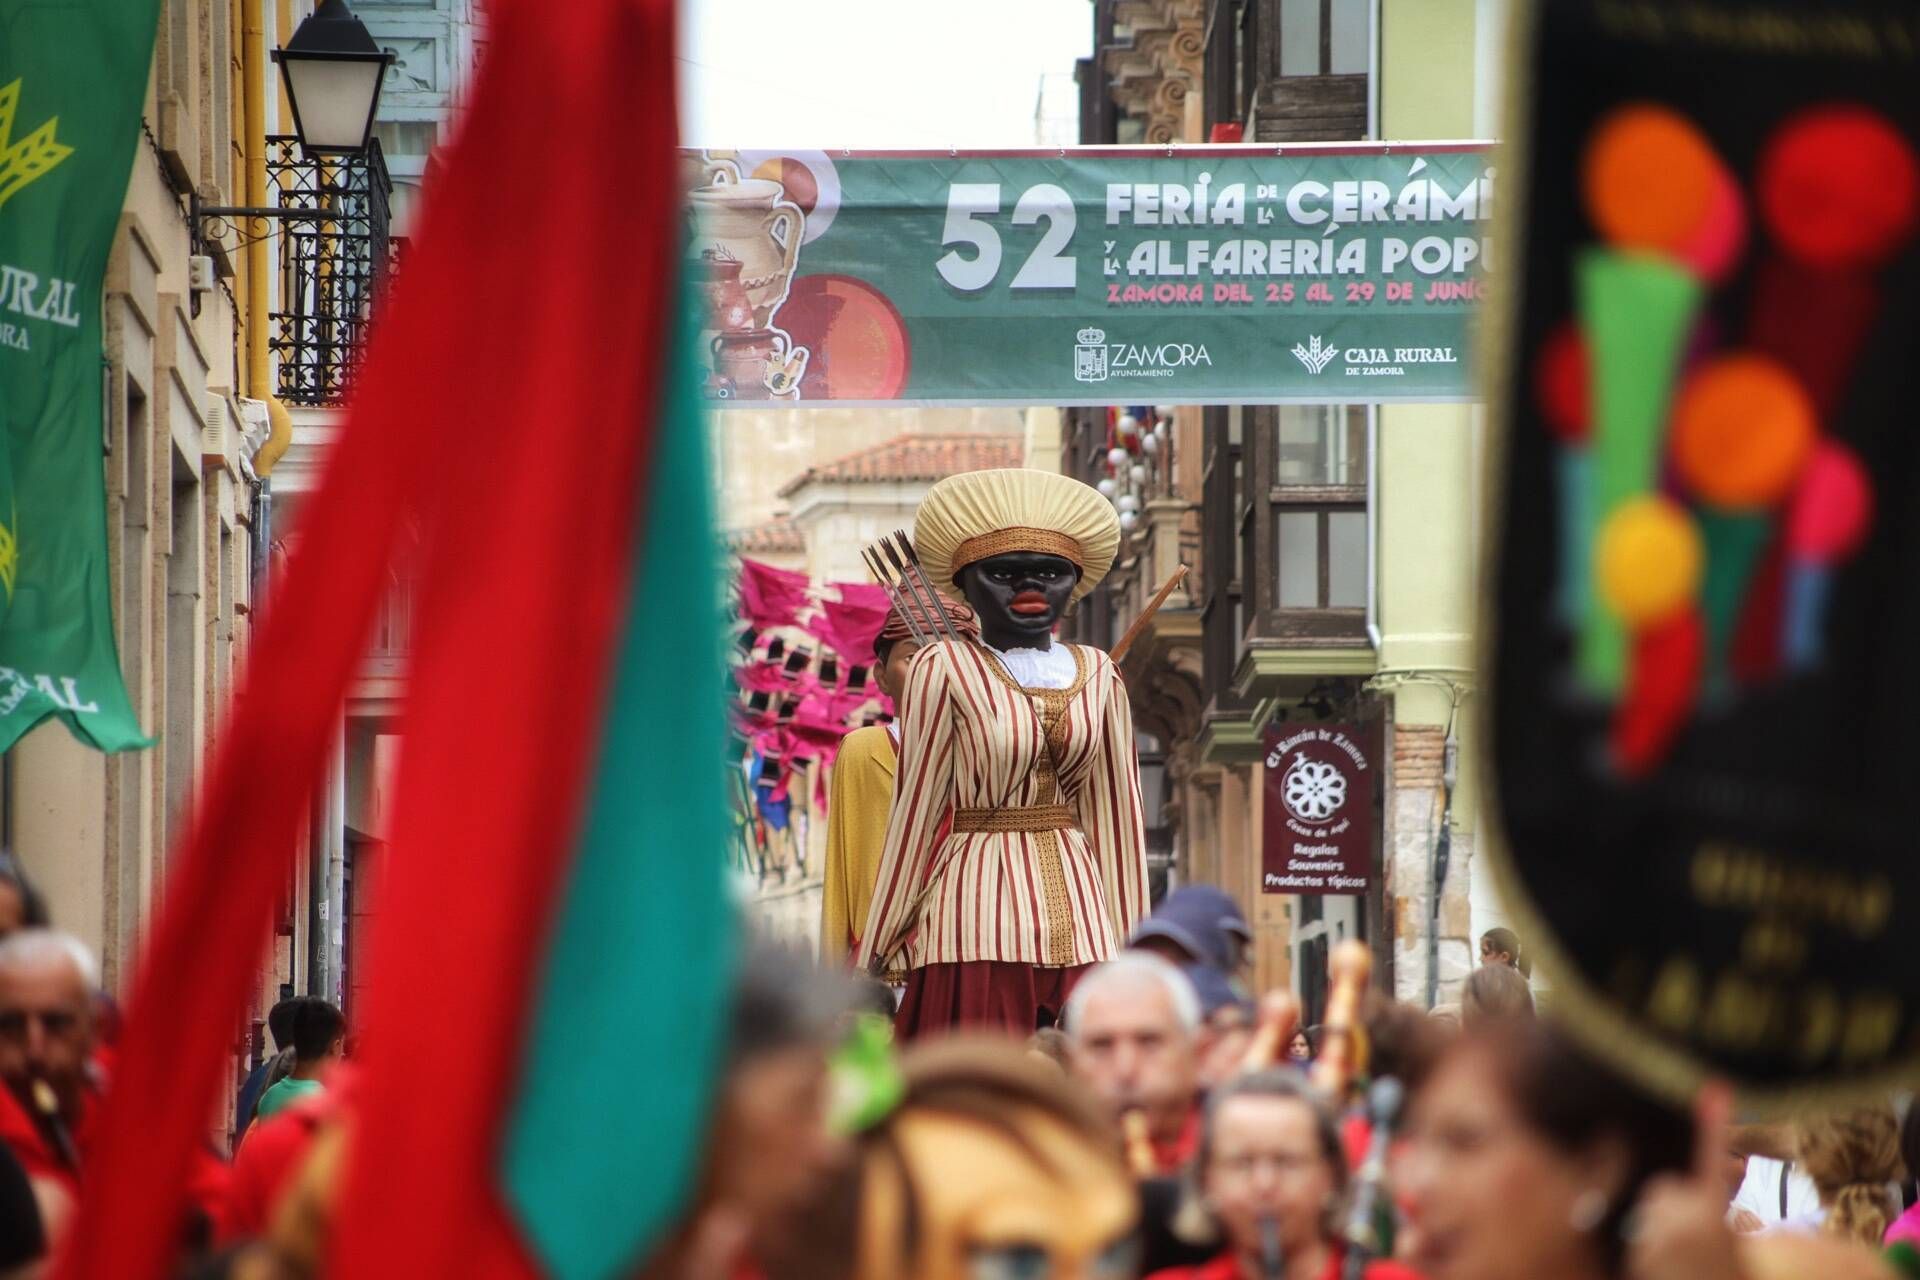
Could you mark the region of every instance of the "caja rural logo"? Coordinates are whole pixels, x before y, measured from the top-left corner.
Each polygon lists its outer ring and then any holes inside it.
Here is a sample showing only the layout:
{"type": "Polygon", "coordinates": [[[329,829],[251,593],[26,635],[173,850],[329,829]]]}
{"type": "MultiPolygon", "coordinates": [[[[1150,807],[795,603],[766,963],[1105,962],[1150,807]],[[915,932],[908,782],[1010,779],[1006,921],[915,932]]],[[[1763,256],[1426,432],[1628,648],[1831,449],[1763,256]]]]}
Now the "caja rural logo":
{"type": "Polygon", "coordinates": [[[1306,342],[1295,342],[1290,352],[1310,374],[1317,376],[1336,360],[1342,361],[1347,373],[1374,376],[1404,376],[1408,365],[1432,364],[1451,365],[1460,362],[1454,347],[1348,347],[1343,350],[1319,335],[1311,335],[1306,342]]]}
{"type": "Polygon", "coordinates": [[[1292,347],[1292,353],[1311,374],[1318,375],[1337,357],[1338,350],[1333,344],[1325,343],[1320,335],[1312,335],[1307,344],[1297,343],[1292,347]]]}
{"type": "Polygon", "coordinates": [[[1151,343],[1108,342],[1105,330],[1090,326],[1079,331],[1074,352],[1074,375],[1077,381],[1096,383],[1113,378],[1167,378],[1184,368],[1211,367],[1211,357],[1204,344],[1175,341],[1151,343]]]}
{"type": "MultiPolygon", "coordinates": [[[[17,78],[0,89],[0,209],[19,192],[54,168],[72,154],[74,149],[56,140],[57,117],[51,117],[38,128],[17,142],[11,137],[21,95],[22,79],[17,78]]],[[[10,513],[8,523],[0,523],[0,591],[8,601],[12,600],[18,569],[18,547],[14,529],[17,525],[17,513],[10,513]]]]}
{"type": "Polygon", "coordinates": [[[21,95],[22,79],[17,79],[0,89],[0,208],[4,206],[11,197],[48,172],[72,154],[72,148],[56,140],[57,117],[50,118],[38,128],[16,143],[12,139],[13,126],[21,95]]]}

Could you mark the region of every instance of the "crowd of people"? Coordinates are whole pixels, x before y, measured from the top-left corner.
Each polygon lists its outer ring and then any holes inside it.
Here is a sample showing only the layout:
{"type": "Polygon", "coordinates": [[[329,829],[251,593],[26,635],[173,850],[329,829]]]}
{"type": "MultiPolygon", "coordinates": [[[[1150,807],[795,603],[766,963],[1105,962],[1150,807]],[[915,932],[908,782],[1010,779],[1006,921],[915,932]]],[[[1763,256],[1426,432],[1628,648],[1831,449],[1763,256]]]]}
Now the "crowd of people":
{"type": "MultiPolygon", "coordinates": [[[[56,1245],[73,1221],[89,1165],[101,1102],[112,1082],[119,1013],[89,948],[75,936],[54,927],[44,900],[11,857],[0,852],[0,1272],[8,1280],[44,1275],[56,1245]]],[[[179,1226],[182,1249],[197,1274],[275,1277],[310,1275],[318,1247],[270,1253],[249,1243],[268,1235],[277,1215],[327,1146],[352,1078],[345,1060],[346,1026],[341,1009],[320,997],[294,997],[276,1003],[266,1020],[274,1051],[250,1071],[237,1090],[231,1110],[210,1118],[208,1139],[191,1164],[187,1215],[179,1226]]]]}
{"type": "MultiPolygon", "coordinates": [[[[1115,956],[1081,974],[1055,1024],[1024,1036],[972,1033],[894,1041],[895,993],[883,983],[755,941],[740,966],[725,1073],[716,1091],[702,1175],[685,1219],[637,1273],[652,1280],[790,1280],[1011,1277],[1185,1280],[1740,1280],[1898,1275],[1920,1234],[1911,1170],[1920,1166],[1920,1110],[1885,1104],[1735,1125],[1726,1093],[1710,1089],[1689,1109],[1647,1095],[1583,1052],[1534,1009],[1517,938],[1495,930],[1456,1010],[1425,1010],[1367,990],[1350,1025],[1303,1026],[1290,996],[1249,997],[1249,928],[1229,895],[1200,884],[1171,892],[1115,956]]],[[[85,946],[53,928],[26,879],[7,862],[0,871],[0,1276],[35,1276],[70,1219],[86,1167],[90,1124],[112,1073],[112,1010],[85,946]]],[[[210,1143],[194,1173],[191,1220],[182,1224],[195,1276],[286,1277],[322,1275],[330,1198],[354,1097],[344,1018],[326,1000],[283,999],[267,1017],[273,1048],[235,1091],[231,1158],[210,1143]]]]}
{"type": "MultiPolygon", "coordinates": [[[[880,1280],[889,1276],[1202,1280],[1771,1280],[1776,1276],[1898,1276],[1883,1246],[1920,1240],[1911,1169],[1920,1164],[1920,1111],[1892,1103],[1734,1126],[1723,1091],[1710,1090],[1690,1110],[1651,1098],[1580,1051],[1526,1000],[1518,941],[1503,930],[1465,986],[1458,1019],[1366,991],[1353,1027],[1305,1027],[1291,998],[1247,998],[1249,928],[1228,894],[1197,884],[1171,892],[1120,952],[1075,983],[1059,1023],[1025,1037],[971,1033],[893,1041],[893,991],[756,941],[740,966],[726,1069],[712,1108],[705,1169],[684,1220],[637,1273],[652,1280],[880,1280]],[[1341,1043],[1353,1068],[1335,1093],[1320,1068],[1341,1043]]],[[[0,1275],[37,1275],[80,1194],[90,1120],[111,1077],[111,1011],[85,946],[54,928],[17,868],[0,866],[0,1275]]],[[[330,1188],[338,1173],[354,1089],[340,1008],[303,996],[280,1002],[267,1018],[274,1049],[236,1090],[232,1158],[208,1146],[194,1180],[194,1217],[183,1225],[198,1276],[322,1275],[330,1188]]]]}
{"type": "MultiPolygon", "coordinates": [[[[1061,614],[1110,568],[1120,539],[1111,505],[1086,486],[1054,473],[988,470],[943,479],[923,503],[873,660],[901,718],[853,736],[834,771],[819,963],[746,933],[698,1174],[683,1215],[634,1267],[647,1280],[1751,1280],[1920,1275],[1913,1174],[1920,1173],[1920,1113],[1899,1099],[1736,1126],[1729,1092],[1711,1085],[1686,1107],[1646,1093],[1579,1048],[1538,1009],[1525,941],[1506,928],[1488,931],[1456,1005],[1419,1008],[1378,989],[1364,943],[1335,947],[1327,992],[1249,989],[1254,934],[1234,896],[1208,884],[1181,885],[1152,903],[1129,696],[1112,654],[1053,640],[1061,614]]],[[[272,1056],[257,1055],[195,1166],[181,1238],[193,1277],[283,1280],[323,1275],[337,1185],[356,1110],[355,1053],[343,1011],[319,997],[292,997],[269,1012],[272,1056]]],[[[18,868],[0,861],[0,1276],[37,1274],[72,1220],[102,1096],[112,1088],[115,1014],[86,947],[59,930],[18,868]]]]}
{"type": "Polygon", "coordinates": [[[1022,1038],[978,1033],[914,1039],[889,1051],[889,1085],[842,1078],[835,1044],[853,1022],[887,1027],[888,993],[825,969],[804,975],[767,949],[746,966],[746,990],[782,983],[793,1000],[844,1013],[812,1018],[799,1061],[811,1062],[810,1108],[758,1109],[729,1093],[718,1121],[715,1166],[677,1241],[644,1274],[662,1277],[1083,1277],[1176,1280],[1753,1280],[1908,1275],[1893,1245],[1920,1232],[1910,1161],[1920,1163],[1920,1112],[1886,1104],[1810,1113],[1787,1122],[1734,1124],[1729,1093],[1713,1086],[1687,1107],[1648,1094],[1590,1056],[1530,1003],[1508,999],[1509,977],[1528,988],[1509,932],[1471,977],[1457,1019],[1367,991],[1354,1027],[1301,1027],[1292,999],[1243,995],[1245,924],[1224,894],[1196,885],[1170,894],[1122,953],[1089,971],[1072,990],[1059,1025],[1022,1038]],[[1336,1091],[1320,1068],[1343,1042],[1352,1068],[1336,1091]],[[845,1099],[864,1090],[886,1103],[849,1125],[845,1099]],[[729,1171],[728,1151],[781,1152],[729,1171]]]}

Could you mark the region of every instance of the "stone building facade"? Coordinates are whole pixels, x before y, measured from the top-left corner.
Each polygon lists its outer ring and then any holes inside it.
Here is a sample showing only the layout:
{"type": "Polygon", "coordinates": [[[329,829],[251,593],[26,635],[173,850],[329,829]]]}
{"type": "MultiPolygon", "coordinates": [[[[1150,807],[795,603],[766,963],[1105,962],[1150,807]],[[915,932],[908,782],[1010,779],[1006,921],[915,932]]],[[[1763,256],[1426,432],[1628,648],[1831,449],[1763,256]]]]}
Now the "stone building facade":
{"type": "Polygon", "coordinates": [[[109,989],[124,983],[136,954],[143,921],[166,873],[172,838],[181,827],[218,735],[223,709],[246,658],[256,580],[264,567],[253,460],[266,437],[268,386],[252,385],[242,353],[263,317],[249,314],[246,259],[234,254],[212,288],[196,289],[188,271],[194,245],[187,209],[191,192],[210,204],[244,204],[246,149],[262,127],[245,119],[245,82],[255,76],[268,86],[268,112],[279,109],[264,51],[285,37],[271,6],[215,0],[165,0],[130,180],[104,286],[105,421],[101,424],[117,645],[128,692],[141,724],[158,742],[146,750],[107,756],[83,746],[56,722],[45,722],[7,753],[3,790],[4,838],[48,895],[55,920],[97,949],[109,989]],[[250,54],[243,14],[263,23],[250,54]]]}
{"type": "MultiPolygon", "coordinates": [[[[106,411],[102,427],[117,638],[123,675],[142,726],[158,740],[150,749],[106,757],[81,746],[56,724],[42,725],[6,754],[0,777],[0,835],[48,894],[56,920],[100,952],[107,988],[122,991],[246,660],[250,634],[298,537],[300,511],[340,426],[352,350],[316,385],[295,369],[304,295],[286,288],[288,225],[209,221],[196,245],[188,205],[249,205],[249,163],[274,164],[264,203],[277,204],[297,154],[291,113],[269,57],[314,9],[313,0],[163,0],[141,132],[105,285],[106,411]],[[212,288],[192,288],[189,263],[198,251],[215,262],[212,288]]],[[[258,1053],[263,1012],[282,994],[321,994],[352,1007],[352,973],[383,816],[410,602],[405,582],[396,580],[344,719],[334,765],[314,797],[283,911],[258,974],[255,1020],[236,1052],[258,1053]]],[[[473,0],[368,1],[354,10],[396,58],[386,77],[375,137],[393,147],[391,190],[384,157],[366,160],[366,189],[397,218],[381,225],[368,254],[384,254],[454,110],[482,36],[473,0]]],[[[344,243],[352,229],[334,223],[330,244],[344,243]]],[[[374,289],[389,262],[382,257],[369,280],[374,289]]]]}
{"type": "MultiPolygon", "coordinates": [[[[1136,641],[1124,664],[1142,739],[1156,857],[1168,882],[1217,882],[1240,898],[1256,934],[1255,984],[1262,988],[1293,984],[1315,1013],[1331,944],[1355,936],[1371,943],[1377,971],[1400,997],[1426,1002],[1451,1000],[1472,962],[1472,938],[1501,919],[1475,846],[1478,823],[1472,767],[1473,645],[1481,426],[1477,409],[1460,405],[1246,406],[1147,410],[1170,421],[1110,583],[1088,599],[1074,623],[1075,637],[1110,646],[1179,564],[1192,572],[1136,641]],[[1373,892],[1364,898],[1261,893],[1263,734],[1271,725],[1334,722],[1374,724],[1385,745],[1373,892]],[[1446,829],[1445,878],[1434,882],[1446,829]],[[1282,581],[1308,565],[1307,583],[1282,581]]],[[[1078,64],[1083,143],[1309,142],[1490,136],[1500,0],[1095,0],[1093,52],[1078,64]]],[[[1103,475],[1110,440],[1105,410],[1067,410],[1061,432],[1061,469],[1093,483],[1103,475]]]]}
{"type": "Polygon", "coordinates": [[[730,534],[768,522],[789,505],[779,492],[807,471],[904,435],[967,435],[1019,433],[1023,428],[1020,411],[1001,408],[927,408],[893,407],[844,408],[813,407],[719,411],[711,418],[721,487],[720,520],[730,534]]]}
{"type": "MultiPolygon", "coordinates": [[[[311,803],[297,884],[294,927],[302,933],[296,986],[342,1003],[351,1022],[368,973],[363,958],[377,899],[393,768],[399,749],[398,718],[411,642],[412,587],[403,567],[397,570],[378,614],[365,660],[348,693],[340,724],[338,749],[311,803]]],[[[386,72],[374,128],[390,188],[390,266],[404,264],[405,242],[434,153],[455,128],[486,33],[478,0],[362,0],[352,8],[392,61],[386,72]]],[[[282,558],[298,540],[302,505],[316,487],[345,415],[345,397],[323,396],[291,407],[292,440],[273,475],[274,537],[282,558]]]]}

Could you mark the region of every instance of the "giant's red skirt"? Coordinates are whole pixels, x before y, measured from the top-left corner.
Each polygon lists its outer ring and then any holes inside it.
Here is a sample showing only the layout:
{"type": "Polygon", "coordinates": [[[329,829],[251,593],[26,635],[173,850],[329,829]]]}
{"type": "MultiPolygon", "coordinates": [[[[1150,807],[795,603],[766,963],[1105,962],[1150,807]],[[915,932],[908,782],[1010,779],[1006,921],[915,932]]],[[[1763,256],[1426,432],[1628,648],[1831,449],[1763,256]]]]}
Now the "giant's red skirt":
{"type": "Polygon", "coordinates": [[[962,1029],[999,1030],[1023,1038],[1060,1022],[1070,991],[1091,965],[1051,968],[1011,962],[974,961],[930,964],[910,971],[895,1019],[896,1034],[903,1040],[962,1029]]]}

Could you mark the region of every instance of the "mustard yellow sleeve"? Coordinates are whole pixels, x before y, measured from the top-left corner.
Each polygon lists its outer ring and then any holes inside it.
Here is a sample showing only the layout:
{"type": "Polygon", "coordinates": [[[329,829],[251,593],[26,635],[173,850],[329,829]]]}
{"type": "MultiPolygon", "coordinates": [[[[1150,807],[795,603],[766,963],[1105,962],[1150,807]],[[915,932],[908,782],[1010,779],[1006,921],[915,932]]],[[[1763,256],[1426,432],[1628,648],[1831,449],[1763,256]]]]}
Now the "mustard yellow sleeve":
{"type": "Polygon", "coordinates": [[[874,727],[849,733],[830,772],[827,845],[823,887],[821,950],[823,963],[845,965],[858,940],[857,930],[865,924],[877,875],[892,798],[892,777],[879,761],[881,753],[891,757],[893,749],[883,727],[874,727]]]}
{"type": "Polygon", "coordinates": [[[843,753],[830,769],[826,851],[823,872],[822,910],[820,937],[820,953],[823,965],[836,967],[843,964],[851,948],[851,939],[847,898],[847,848],[845,788],[846,761],[843,753]]]}

